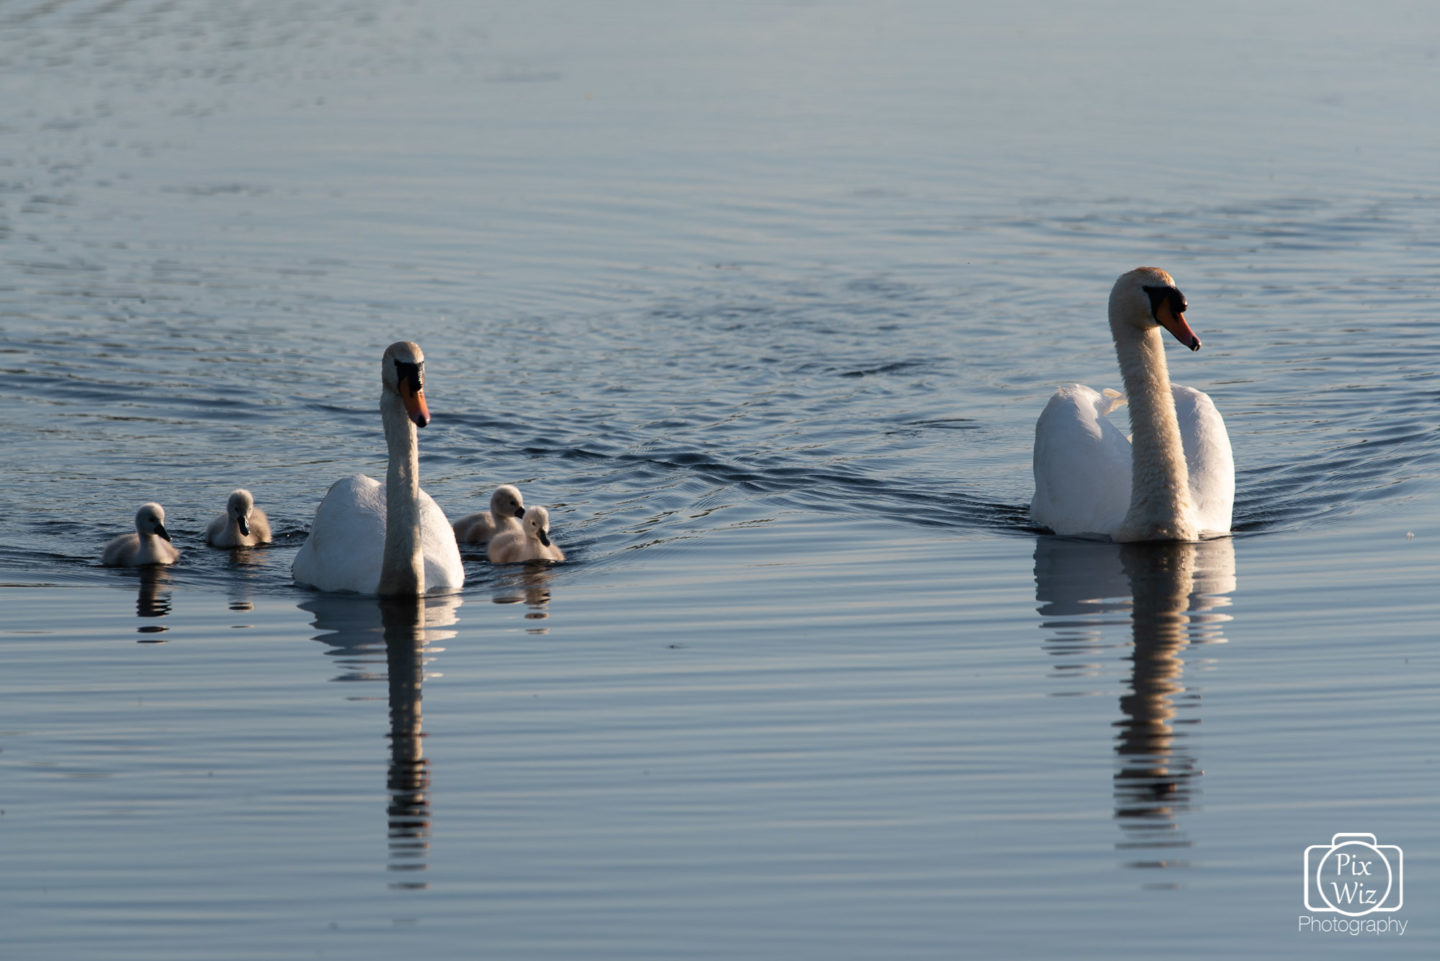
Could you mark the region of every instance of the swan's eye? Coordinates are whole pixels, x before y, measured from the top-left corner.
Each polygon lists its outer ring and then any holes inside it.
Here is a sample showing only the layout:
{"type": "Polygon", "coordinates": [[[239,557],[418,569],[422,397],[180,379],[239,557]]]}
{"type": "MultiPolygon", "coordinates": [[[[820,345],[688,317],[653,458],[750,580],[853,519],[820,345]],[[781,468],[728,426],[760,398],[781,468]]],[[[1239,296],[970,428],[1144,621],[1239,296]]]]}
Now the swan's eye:
{"type": "Polygon", "coordinates": [[[1152,316],[1158,321],[1158,312],[1162,304],[1167,304],[1173,314],[1177,316],[1184,313],[1188,308],[1186,298],[1177,288],[1166,286],[1143,286],[1144,290],[1150,299],[1152,316]]]}
{"type": "Polygon", "coordinates": [[[409,363],[397,360],[395,363],[398,383],[407,384],[413,394],[423,391],[423,364],[409,363]]]}

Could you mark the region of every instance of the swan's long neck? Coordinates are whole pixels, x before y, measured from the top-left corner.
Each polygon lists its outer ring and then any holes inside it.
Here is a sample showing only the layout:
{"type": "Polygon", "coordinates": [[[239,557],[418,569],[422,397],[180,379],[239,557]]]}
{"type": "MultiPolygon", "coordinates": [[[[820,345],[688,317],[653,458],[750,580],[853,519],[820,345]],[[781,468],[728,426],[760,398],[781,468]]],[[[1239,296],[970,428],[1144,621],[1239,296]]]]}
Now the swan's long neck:
{"type": "Polygon", "coordinates": [[[410,420],[398,395],[386,390],[382,396],[381,409],[389,456],[386,479],[386,524],[383,559],[377,594],[418,596],[425,590],[419,500],[417,429],[410,420]]]}
{"type": "Polygon", "coordinates": [[[1141,330],[1127,324],[1113,324],[1116,348],[1128,400],[1132,433],[1132,487],[1129,511],[1115,539],[1119,541],[1160,540],[1195,540],[1198,536],[1192,517],[1188,471],[1168,373],[1161,333],[1158,327],[1141,330]]]}

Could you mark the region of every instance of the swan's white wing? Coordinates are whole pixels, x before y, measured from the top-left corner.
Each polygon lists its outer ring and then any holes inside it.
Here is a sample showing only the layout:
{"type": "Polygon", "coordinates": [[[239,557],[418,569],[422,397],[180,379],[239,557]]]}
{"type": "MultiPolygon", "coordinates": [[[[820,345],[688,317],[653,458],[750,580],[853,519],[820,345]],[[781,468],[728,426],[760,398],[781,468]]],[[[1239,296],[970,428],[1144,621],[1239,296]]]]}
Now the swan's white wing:
{"type": "Polygon", "coordinates": [[[292,564],[292,575],[296,582],[325,591],[347,591],[359,593],[374,593],[379,583],[383,555],[386,517],[384,486],[370,477],[358,474],[337,481],[330,487],[316,511],[309,535],[292,564]]]}
{"type": "Polygon", "coordinates": [[[1109,535],[1120,526],[1129,507],[1131,488],[1131,443],[1104,415],[1114,404],[1091,388],[1076,384],[1058,388],[1036,423],[1033,470],[1036,488],[1031,507],[1032,520],[1060,535],[1109,535]]]}
{"type": "Polygon", "coordinates": [[[1172,390],[1188,470],[1192,501],[1196,509],[1196,527],[1202,535],[1227,533],[1231,530],[1235,482],[1233,454],[1223,419],[1208,395],[1192,388],[1175,385],[1172,390]]]}
{"type": "Polygon", "coordinates": [[[464,583],[464,569],[453,528],[443,511],[423,488],[420,492],[420,518],[422,534],[422,549],[425,566],[425,591],[446,590],[458,590],[464,583]]]}

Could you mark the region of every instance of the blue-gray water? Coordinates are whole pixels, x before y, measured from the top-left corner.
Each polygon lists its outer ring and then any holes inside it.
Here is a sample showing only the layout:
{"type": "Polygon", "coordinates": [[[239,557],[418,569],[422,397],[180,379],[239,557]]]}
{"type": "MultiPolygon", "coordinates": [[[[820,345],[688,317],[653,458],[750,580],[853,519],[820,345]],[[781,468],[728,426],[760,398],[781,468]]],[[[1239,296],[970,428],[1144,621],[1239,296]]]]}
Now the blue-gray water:
{"type": "Polygon", "coordinates": [[[0,2],[0,580],[0,914],[6,958],[796,958],[1433,956],[1440,926],[1437,601],[1440,531],[1436,276],[1440,276],[1440,17],[1431,6],[1061,4],[268,2],[0,2]],[[1174,378],[1210,392],[1227,420],[1238,468],[1235,538],[1194,546],[1121,548],[1038,536],[1026,523],[1033,420],[1058,382],[1119,386],[1103,312],[1113,277],[1140,262],[1166,266],[1186,293],[1204,351],[1170,353],[1174,378]],[[455,517],[508,481],[545,506],[570,562],[549,570],[500,569],[469,555],[465,592],[415,613],[293,588],[288,565],[330,480],[385,468],[376,408],[379,352],[403,336],[425,348],[433,423],[420,434],[423,485],[455,517]],[[1404,849],[1403,884],[1404,935],[1302,934],[1304,849],[1358,831],[1404,849]],[[100,547],[150,498],[163,502],[183,562],[156,575],[99,568],[100,547]],[[232,555],[203,546],[203,527],[235,486],[250,487],[280,534],[274,547],[232,555]]]}

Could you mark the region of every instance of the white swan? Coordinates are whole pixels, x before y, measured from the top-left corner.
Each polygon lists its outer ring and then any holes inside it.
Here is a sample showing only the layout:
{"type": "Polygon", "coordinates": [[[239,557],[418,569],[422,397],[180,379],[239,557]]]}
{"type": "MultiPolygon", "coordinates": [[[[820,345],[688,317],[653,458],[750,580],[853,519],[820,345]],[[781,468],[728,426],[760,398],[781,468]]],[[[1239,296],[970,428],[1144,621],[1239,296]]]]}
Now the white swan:
{"type": "Polygon", "coordinates": [[[489,543],[488,556],[492,563],[518,563],[542,560],[562,562],[565,558],[563,551],[549,537],[548,511],[543,507],[536,506],[525,509],[524,517],[516,528],[501,532],[489,543]]]}
{"type": "Polygon", "coordinates": [[[453,527],[458,543],[486,544],[502,531],[519,528],[518,519],[525,515],[522,493],[513,485],[502,485],[493,492],[490,502],[490,510],[467,515],[454,522],[453,527]]]}
{"type": "Polygon", "coordinates": [[[1193,351],[1202,345],[1184,318],[1186,300],[1165,270],[1140,267],[1119,277],[1109,298],[1109,321],[1127,395],[1108,390],[1104,396],[1079,384],[1062,387],[1053,395],[1035,426],[1033,520],[1059,535],[1107,536],[1116,541],[1191,541],[1230,532],[1234,494],[1234,459],[1223,420],[1208,396],[1200,391],[1170,384],[1160,330],[1162,326],[1193,351]],[[1128,401],[1133,443],[1104,416],[1128,401]]]}
{"type": "Polygon", "coordinates": [[[317,509],[309,535],[291,566],[295,582],[325,591],[344,591],[367,594],[414,596],[427,591],[459,589],[464,583],[464,570],[450,523],[433,499],[419,488],[417,430],[430,420],[424,393],[424,356],[417,344],[399,341],[386,349],[382,359],[382,390],[380,406],[389,455],[385,485],[360,474],[333,483],[317,509]]]}
{"type": "Polygon", "coordinates": [[[213,519],[207,527],[206,540],[209,545],[222,548],[248,547],[271,542],[272,535],[267,516],[264,511],[254,506],[253,494],[245,489],[238,489],[229,494],[225,513],[213,519]]]}
{"type": "Polygon", "coordinates": [[[135,516],[135,532],[117,536],[108,543],[102,554],[102,564],[109,566],[125,566],[166,565],[175,563],[179,557],[179,551],[171,544],[169,534],[164,526],[165,511],[160,504],[151,502],[142,505],[135,516]]]}

